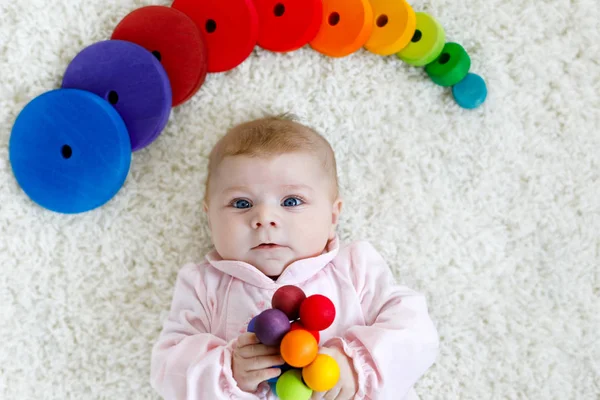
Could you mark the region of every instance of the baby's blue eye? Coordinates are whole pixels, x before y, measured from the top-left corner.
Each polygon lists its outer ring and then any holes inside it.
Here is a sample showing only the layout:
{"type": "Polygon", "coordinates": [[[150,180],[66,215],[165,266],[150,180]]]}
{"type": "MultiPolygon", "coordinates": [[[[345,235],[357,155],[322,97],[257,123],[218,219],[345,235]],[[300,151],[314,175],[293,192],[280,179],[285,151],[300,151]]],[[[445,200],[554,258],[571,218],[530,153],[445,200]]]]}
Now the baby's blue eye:
{"type": "Polygon", "coordinates": [[[251,206],[250,202],[246,200],[241,199],[233,202],[232,205],[235,208],[243,209],[250,208],[251,206]]]}
{"type": "Polygon", "coordinates": [[[300,205],[304,203],[303,202],[301,199],[295,197],[291,197],[284,200],[283,205],[285,207],[295,207],[300,205]]]}

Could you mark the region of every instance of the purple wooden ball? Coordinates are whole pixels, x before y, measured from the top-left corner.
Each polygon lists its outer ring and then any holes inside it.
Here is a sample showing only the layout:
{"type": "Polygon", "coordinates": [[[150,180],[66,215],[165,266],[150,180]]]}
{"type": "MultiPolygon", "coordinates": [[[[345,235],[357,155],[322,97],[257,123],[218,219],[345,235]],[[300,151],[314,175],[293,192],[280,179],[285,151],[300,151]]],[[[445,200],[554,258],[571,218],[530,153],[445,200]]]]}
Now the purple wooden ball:
{"type": "Polygon", "coordinates": [[[286,333],[290,330],[291,325],[286,314],[278,309],[269,309],[264,311],[256,317],[254,328],[255,334],[261,343],[269,346],[278,345],[281,341],[286,333]]]}

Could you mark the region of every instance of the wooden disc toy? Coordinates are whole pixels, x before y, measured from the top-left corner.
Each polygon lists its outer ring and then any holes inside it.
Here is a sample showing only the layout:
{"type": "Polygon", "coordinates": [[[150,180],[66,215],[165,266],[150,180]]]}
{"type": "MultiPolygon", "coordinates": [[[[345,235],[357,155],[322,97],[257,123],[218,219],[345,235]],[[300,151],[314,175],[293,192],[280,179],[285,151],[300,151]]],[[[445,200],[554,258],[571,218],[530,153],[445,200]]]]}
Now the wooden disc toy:
{"type": "Polygon", "coordinates": [[[400,59],[409,64],[418,67],[427,65],[440,55],[445,43],[445,31],[438,21],[428,14],[420,12],[416,13],[416,29],[410,43],[401,51],[397,55],[400,59]]]}
{"type": "Polygon", "coordinates": [[[76,89],[59,89],[44,93],[28,103],[18,116],[12,130],[9,142],[9,158],[15,178],[26,194],[39,205],[52,211],[68,214],[80,213],[94,209],[106,203],[120,190],[128,174],[131,161],[131,146],[126,126],[118,112],[104,99],[90,92],[76,89]]]}
{"type": "Polygon", "coordinates": [[[471,65],[470,57],[461,45],[456,43],[451,42],[445,44],[441,54],[432,62],[425,67],[425,71],[435,84],[446,87],[455,85],[464,79],[468,73],[471,65]]]}
{"type": "Polygon", "coordinates": [[[183,13],[175,9],[161,6],[147,6],[133,11],[124,18],[116,27],[112,34],[112,38],[136,43],[152,53],[161,63],[168,75],[172,91],[172,106],[178,106],[192,97],[200,88],[204,82],[207,74],[207,54],[203,37],[193,21],[183,13]]]}
{"type": "Polygon", "coordinates": [[[129,132],[132,151],[142,149],[157,138],[167,124],[171,109],[172,98],[171,89],[168,77],[160,62],[149,51],[134,43],[118,40],[108,40],[95,43],[78,53],[68,66],[64,75],[62,87],[85,90],[95,93],[110,103],[122,117],[129,132]]]}
{"type": "Polygon", "coordinates": [[[343,57],[358,51],[366,43],[370,36],[373,29],[373,12],[369,0],[323,0],[323,16],[320,29],[315,39],[310,42],[311,47],[315,50],[323,54],[333,57],[343,57]]]}
{"type": "Polygon", "coordinates": [[[258,14],[259,26],[258,45],[267,50],[278,52],[287,52],[299,49],[314,39],[320,28],[323,14],[323,0],[253,0],[258,14]]]}
{"type": "Polygon", "coordinates": [[[469,73],[463,80],[452,87],[453,96],[458,105],[466,109],[474,109],[481,105],[487,99],[487,86],[484,80],[478,74],[469,73]]]}
{"type": "Polygon", "coordinates": [[[407,46],[410,42],[414,34],[416,27],[416,15],[412,7],[404,0],[391,1],[387,0],[370,0],[373,9],[374,21],[373,32],[364,47],[372,53],[385,56],[395,54],[407,46]]]}
{"type": "Polygon", "coordinates": [[[252,0],[174,0],[172,7],[183,12],[191,18],[203,34],[208,52],[208,71],[213,73],[231,70],[240,64],[249,56],[257,42],[259,29],[258,16],[252,0]]]}

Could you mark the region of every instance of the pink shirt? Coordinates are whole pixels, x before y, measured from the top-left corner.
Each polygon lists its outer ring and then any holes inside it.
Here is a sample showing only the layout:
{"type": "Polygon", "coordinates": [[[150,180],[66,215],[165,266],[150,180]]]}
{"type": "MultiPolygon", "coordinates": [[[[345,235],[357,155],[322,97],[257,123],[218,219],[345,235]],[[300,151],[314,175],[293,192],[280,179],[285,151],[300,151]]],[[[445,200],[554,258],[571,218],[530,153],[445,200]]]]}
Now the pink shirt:
{"type": "Polygon", "coordinates": [[[368,242],[356,242],[340,249],[337,238],[329,242],[324,252],[319,256],[293,262],[275,282],[250,264],[239,261],[224,260],[214,251],[208,254],[204,263],[186,265],[180,271],[177,278],[170,312],[152,352],[151,385],[165,400],[232,399],[276,399],[265,382],[255,393],[241,391],[233,378],[231,362],[232,348],[238,336],[246,331],[248,323],[254,316],[271,307],[270,301],[275,291],[283,285],[297,285],[308,295],[321,294],[330,298],[336,307],[336,317],[332,326],[321,332],[320,346],[337,346],[352,358],[358,377],[358,391],[355,399],[388,399],[417,398],[412,387],[436,359],[439,342],[437,332],[429,316],[424,296],[396,283],[386,263],[368,242]]]}

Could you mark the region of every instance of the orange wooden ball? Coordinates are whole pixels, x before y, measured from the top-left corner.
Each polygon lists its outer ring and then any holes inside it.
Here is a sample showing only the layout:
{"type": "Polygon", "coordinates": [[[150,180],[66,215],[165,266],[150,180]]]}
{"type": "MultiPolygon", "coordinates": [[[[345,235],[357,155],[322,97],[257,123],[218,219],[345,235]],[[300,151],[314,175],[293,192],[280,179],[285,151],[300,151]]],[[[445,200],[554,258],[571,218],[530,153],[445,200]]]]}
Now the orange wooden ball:
{"type": "Polygon", "coordinates": [[[295,330],[287,333],[282,340],[280,347],[280,352],[282,357],[286,363],[293,367],[300,368],[308,365],[313,362],[318,352],[318,344],[314,336],[309,332],[305,330],[295,330]]]}
{"type": "Polygon", "coordinates": [[[313,331],[308,330],[304,327],[300,321],[296,321],[291,324],[290,332],[291,331],[292,331],[300,329],[306,330],[314,336],[318,344],[320,341],[320,335],[319,331],[317,331],[311,330],[313,331]]]}

